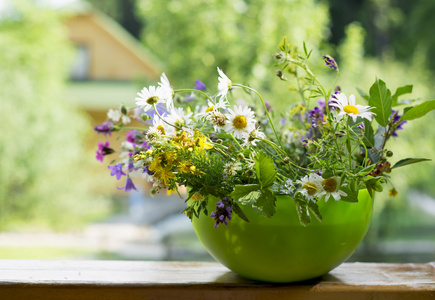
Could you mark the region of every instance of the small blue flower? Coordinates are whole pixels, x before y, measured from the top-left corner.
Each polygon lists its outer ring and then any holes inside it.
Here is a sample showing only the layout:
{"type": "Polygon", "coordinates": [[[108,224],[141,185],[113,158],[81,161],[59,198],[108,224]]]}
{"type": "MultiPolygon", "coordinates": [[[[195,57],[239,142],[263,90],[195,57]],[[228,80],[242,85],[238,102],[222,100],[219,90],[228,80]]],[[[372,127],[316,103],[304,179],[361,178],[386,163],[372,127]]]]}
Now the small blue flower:
{"type": "Polygon", "coordinates": [[[111,176],[116,176],[117,180],[121,180],[119,179],[123,176],[121,175],[126,175],[122,170],[122,163],[117,163],[116,165],[112,166],[108,166],[108,167],[111,171],[111,176]]]}
{"type": "Polygon", "coordinates": [[[196,84],[194,88],[194,89],[201,90],[205,90],[206,88],[205,84],[202,82],[201,81],[199,77],[195,82],[196,84]]]}
{"type": "Polygon", "coordinates": [[[120,190],[125,190],[123,191],[128,192],[132,190],[133,188],[133,190],[137,190],[137,189],[134,185],[130,177],[127,177],[126,182],[126,183],[125,187],[117,188],[120,190]]]}

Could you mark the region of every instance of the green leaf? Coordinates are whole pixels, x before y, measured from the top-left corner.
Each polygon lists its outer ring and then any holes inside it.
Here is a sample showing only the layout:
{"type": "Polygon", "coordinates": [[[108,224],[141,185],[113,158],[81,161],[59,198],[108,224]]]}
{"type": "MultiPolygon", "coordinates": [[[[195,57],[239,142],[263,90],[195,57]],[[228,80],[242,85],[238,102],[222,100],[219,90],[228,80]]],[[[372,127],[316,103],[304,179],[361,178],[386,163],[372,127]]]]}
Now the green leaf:
{"type": "Polygon", "coordinates": [[[322,171],[322,178],[326,179],[334,176],[334,174],[332,170],[324,169],[322,171]]]}
{"type": "Polygon", "coordinates": [[[409,110],[413,108],[415,106],[410,106],[405,108],[404,109],[404,114],[406,114],[409,110]]]}
{"type": "Polygon", "coordinates": [[[260,189],[260,186],[257,184],[248,184],[246,185],[236,185],[232,193],[231,194],[232,198],[236,200],[245,196],[251,192],[260,189]]]}
{"type": "Polygon", "coordinates": [[[432,159],[418,158],[405,158],[407,159],[403,159],[397,162],[396,163],[391,169],[401,167],[407,165],[416,163],[424,161],[429,161],[432,159]]]}
{"type": "Polygon", "coordinates": [[[396,92],[395,93],[392,97],[392,106],[396,106],[398,103],[398,99],[401,95],[408,94],[412,93],[413,87],[413,85],[408,85],[401,87],[397,88],[396,92]]]}
{"type": "Polygon", "coordinates": [[[376,113],[375,119],[381,126],[386,127],[388,123],[390,117],[392,113],[392,98],[390,90],[386,86],[385,82],[379,79],[377,79],[370,89],[370,98],[368,104],[373,107],[372,112],[376,113]]]}
{"type": "Polygon", "coordinates": [[[352,203],[358,202],[358,190],[353,188],[351,184],[351,186],[342,186],[340,189],[348,195],[344,197],[341,197],[341,201],[349,202],[353,202],[352,203]]]}
{"type": "Polygon", "coordinates": [[[370,97],[370,96],[365,93],[365,92],[358,88],[356,88],[361,97],[363,98],[367,101],[369,101],[370,97]]]}
{"type": "Polygon", "coordinates": [[[358,176],[364,176],[370,173],[376,166],[376,164],[371,164],[373,165],[370,165],[364,168],[357,173],[358,176]]]}
{"type": "Polygon", "coordinates": [[[264,189],[261,189],[260,196],[257,200],[253,206],[258,212],[268,218],[272,217],[274,215],[275,211],[275,204],[276,198],[273,192],[268,188],[264,189]]]}
{"type": "Polygon", "coordinates": [[[317,218],[320,223],[322,221],[322,217],[318,207],[317,203],[313,201],[309,201],[307,202],[309,211],[317,218]]]}
{"type": "Polygon", "coordinates": [[[299,199],[296,197],[295,196],[294,200],[298,215],[300,223],[304,226],[308,226],[310,224],[311,220],[307,207],[307,201],[299,199]]]}
{"type": "Polygon", "coordinates": [[[432,101],[427,101],[412,108],[406,111],[404,114],[401,118],[402,121],[409,120],[411,120],[419,118],[425,115],[429,112],[435,109],[435,100],[430,100],[432,101]]]}
{"type": "Polygon", "coordinates": [[[257,190],[258,191],[253,191],[242,197],[236,200],[238,202],[243,205],[254,205],[256,202],[261,196],[261,191],[257,190]]]}
{"type": "Polygon", "coordinates": [[[285,35],[281,40],[279,44],[279,46],[278,46],[281,51],[287,51],[287,47],[288,41],[287,43],[287,38],[285,35]]]}
{"type": "Polygon", "coordinates": [[[242,219],[247,222],[249,222],[249,220],[243,211],[237,203],[233,201],[232,205],[233,211],[234,213],[242,219]]]}
{"type": "Polygon", "coordinates": [[[368,176],[364,178],[364,180],[365,184],[371,196],[372,196],[373,193],[372,190],[379,192],[382,192],[383,188],[382,184],[379,182],[381,181],[383,177],[381,176],[377,177],[369,176],[368,176]]]}
{"type": "Polygon", "coordinates": [[[374,135],[374,131],[370,121],[366,119],[363,120],[364,126],[364,134],[363,141],[366,147],[373,148],[375,144],[374,135]]]}
{"type": "Polygon", "coordinates": [[[259,180],[261,188],[266,188],[270,186],[274,183],[276,176],[276,169],[272,159],[265,153],[264,152],[260,152],[256,155],[255,159],[255,163],[254,167],[256,172],[257,178],[259,180]]]}
{"type": "Polygon", "coordinates": [[[359,182],[359,180],[355,179],[353,179],[348,181],[347,185],[341,186],[341,190],[347,194],[347,196],[341,197],[341,200],[347,202],[358,202],[359,182]]]}

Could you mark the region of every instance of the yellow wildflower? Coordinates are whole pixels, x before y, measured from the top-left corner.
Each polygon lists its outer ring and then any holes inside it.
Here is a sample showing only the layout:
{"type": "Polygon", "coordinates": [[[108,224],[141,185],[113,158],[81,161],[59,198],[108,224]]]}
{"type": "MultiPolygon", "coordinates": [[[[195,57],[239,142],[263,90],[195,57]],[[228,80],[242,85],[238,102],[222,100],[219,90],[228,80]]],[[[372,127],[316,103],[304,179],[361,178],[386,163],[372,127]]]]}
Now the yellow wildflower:
{"type": "Polygon", "coordinates": [[[398,193],[398,192],[394,186],[390,191],[389,189],[388,195],[391,197],[396,197],[398,193]]]}

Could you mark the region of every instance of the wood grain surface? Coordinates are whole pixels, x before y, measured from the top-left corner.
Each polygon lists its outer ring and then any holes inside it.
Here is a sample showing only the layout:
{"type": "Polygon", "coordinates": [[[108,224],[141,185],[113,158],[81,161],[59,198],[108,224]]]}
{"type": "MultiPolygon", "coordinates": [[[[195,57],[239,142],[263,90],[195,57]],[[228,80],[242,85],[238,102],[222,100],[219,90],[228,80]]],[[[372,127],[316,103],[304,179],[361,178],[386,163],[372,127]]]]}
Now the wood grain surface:
{"type": "Polygon", "coordinates": [[[218,263],[202,262],[162,262],[140,261],[48,261],[26,260],[0,260],[0,299],[83,299],[119,299],[123,300],[136,299],[288,299],[349,299],[353,300],[366,299],[374,300],[379,299],[426,299],[435,300],[435,263],[413,264],[345,263],[328,274],[313,280],[289,284],[268,284],[244,279],[218,263]]]}

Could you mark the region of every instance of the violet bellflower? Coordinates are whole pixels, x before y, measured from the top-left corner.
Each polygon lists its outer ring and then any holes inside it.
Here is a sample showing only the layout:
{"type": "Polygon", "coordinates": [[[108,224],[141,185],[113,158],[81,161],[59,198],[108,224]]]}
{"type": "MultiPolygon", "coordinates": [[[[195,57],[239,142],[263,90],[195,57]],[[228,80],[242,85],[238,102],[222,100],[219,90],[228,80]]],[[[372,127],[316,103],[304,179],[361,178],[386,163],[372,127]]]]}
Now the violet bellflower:
{"type": "Polygon", "coordinates": [[[202,82],[201,81],[199,77],[195,82],[197,84],[194,87],[194,89],[201,90],[206,90],[206,85],[202,82]]]}
{"type": "Polygon", "coordinates": [[[132,179],[128,176],[126,180],[126,184],[125,187],[117,188],[120,190],[125,190],[123,191],[128,192],[132,190],[137,190],[137,189],[134,185],[132,179]]]}
{"type": "Polygon", "coordinates": [[[227,197],[223,197],[222,200],[217,203],[216,204],[216,211],[212,212],[209,216],[214,218],[216,222],[213,228],[218,228],[219,224],[223,223],[228,226],[228,220],[231,220],[232,211],[232,207],[229,203],[227,197]]]}
{"type": "Polygon", "coordinates": [[[393,124],[395,124],[400,123],[395,128],[392,133],[393,138],[398,136],[396,131],[399,130],[403,130],[403,128],[402,126],[408,121],[403,121],[399,123],[400,119],[402,116],[399,115],[399,111],[397,110],[393,110],[393,112],[391,116],[390,115],[390,119],[393,118],[393,124]]]}
{"type": "Polygon", "coordinates": [[[111,171],[111,176],[116,176],[117,180],[120,180],[122,176],[127,174],[122,171],[122,163],[117,163],[116,165],[112,166],[108,166],[108,167],[111,171]]]}

